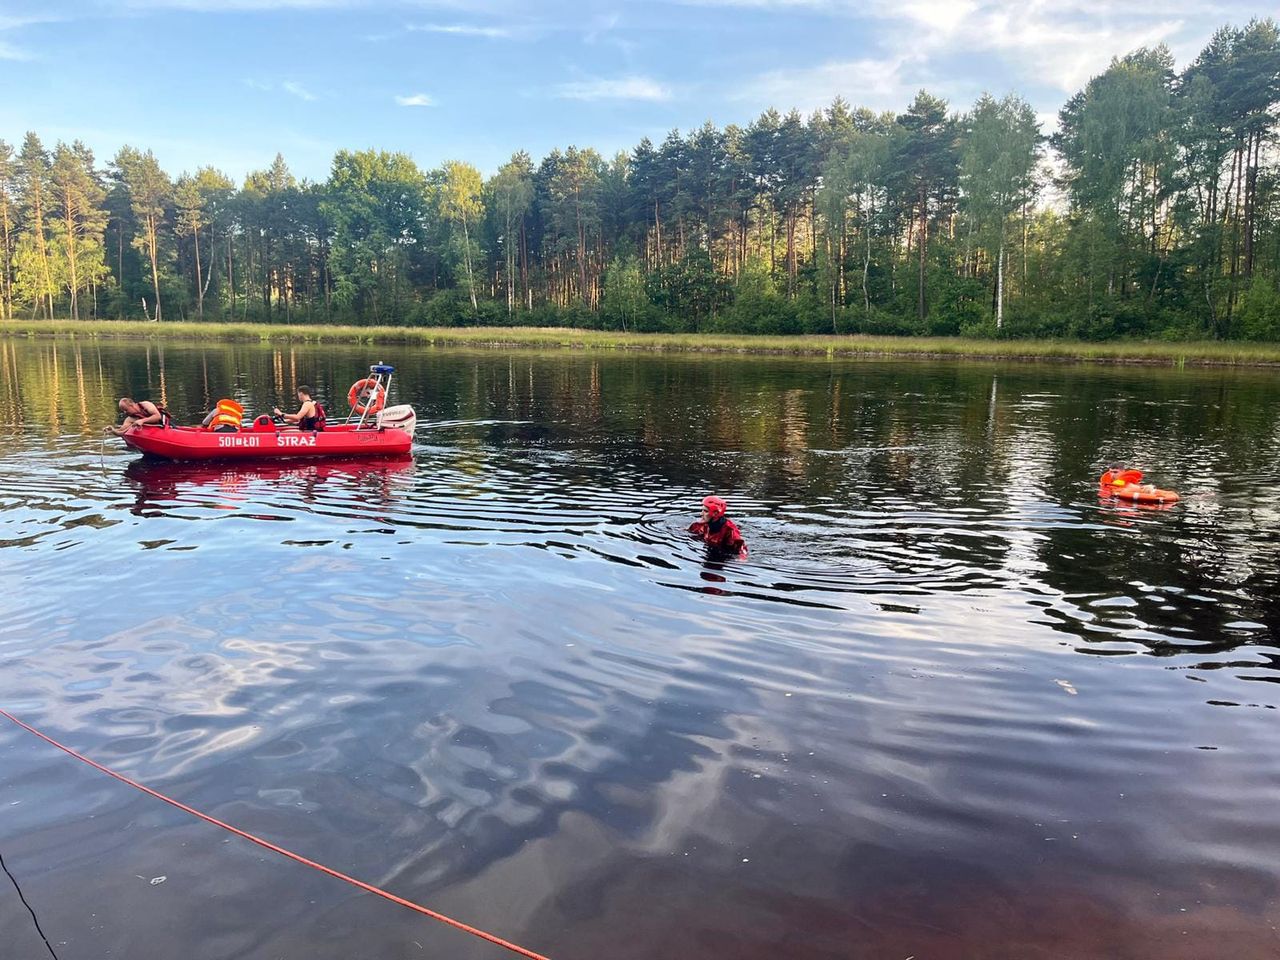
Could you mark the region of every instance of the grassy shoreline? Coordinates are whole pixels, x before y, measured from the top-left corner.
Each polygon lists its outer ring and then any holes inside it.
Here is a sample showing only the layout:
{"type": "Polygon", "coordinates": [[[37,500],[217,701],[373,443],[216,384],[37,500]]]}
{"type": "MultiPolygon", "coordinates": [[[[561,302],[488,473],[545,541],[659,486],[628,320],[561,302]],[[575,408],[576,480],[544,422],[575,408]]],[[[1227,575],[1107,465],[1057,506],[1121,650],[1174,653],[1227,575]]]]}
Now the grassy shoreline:
{"type": "Polygon", "coordinates": [[[870,336],[758,336],[703,334],[625,333],[568,328],[484,327],[435,328],[286,325],[206,322],[66,321],[0,321],[0,337],[118,340],[133,339],[281,343],[359,344],[406,344],[410,345],[803,356],[957,358],[1209,366],[1280,366],[1280,343],[1123,341],[1098,343],[1056,340],[1000,341],[953,338],[870,336]]]}

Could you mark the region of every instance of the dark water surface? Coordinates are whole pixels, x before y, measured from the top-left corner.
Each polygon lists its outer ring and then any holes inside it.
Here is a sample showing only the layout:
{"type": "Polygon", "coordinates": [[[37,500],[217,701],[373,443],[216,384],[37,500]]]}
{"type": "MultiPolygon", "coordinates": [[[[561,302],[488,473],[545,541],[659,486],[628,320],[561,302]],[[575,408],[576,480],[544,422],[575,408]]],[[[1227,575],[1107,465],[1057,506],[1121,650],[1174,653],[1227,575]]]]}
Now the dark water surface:
{"type": "MultiPolygon", "coordinates": [[[[1280,951],[1280,455],[1280,381],[1274,373],[917,362],[834,362],[377,349],[0,343],[0,705],[132,777],[297,851],[562,960],[642,958],[1272,958],[1280,951]],[[376,359],[400,365],[399,397],[419,410],[418,445],[411,463],[173,466],[145,463],[97,435],[121,393],[164,399],[184,419],[229,392],[259,413],[307,381],[340,413],[348,384],[376,359]],[[682,535],[700,496],[726,495],[753,549],[750,561],[718,563],[682,535]],[[1098,502],[1096,477],[1109,460],[1126,460],[1187,498],[1171,511],[1133,510],[1098,502]]],[[[61,959],[499,958],[502,951],[270,854],[112,781],[0,720],[0,852],[61,959]]],[[[0,876],[0,956],[17,960],[48,955],[12,883],[0,876]]]]}

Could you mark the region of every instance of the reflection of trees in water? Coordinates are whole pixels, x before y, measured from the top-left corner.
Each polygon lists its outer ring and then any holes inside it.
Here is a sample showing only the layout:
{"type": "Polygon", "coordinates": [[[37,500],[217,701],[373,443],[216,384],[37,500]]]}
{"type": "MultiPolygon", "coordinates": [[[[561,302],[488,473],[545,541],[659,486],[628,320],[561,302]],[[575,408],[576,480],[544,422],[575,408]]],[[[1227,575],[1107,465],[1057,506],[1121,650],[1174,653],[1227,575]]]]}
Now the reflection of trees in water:
{"type": "MultiPolygon", "coordinates": [[[[0,346],[0,399],[9,438],[31,429],[52,437],[69,428],[89,435],[117,418],[113,400],[122,394],[165,398],[180,420],[197,417],[215,396],[233,395],[252,412],[289,399],[298,379],[314,380],[340,415],[347,384],[374,358],[397,362],[398,400],[415,404],[425,424],[444,418],[462,423],[430,436],[468,454],[449,464],[483,486],[498,448],[570,449],[575,455],[553,465],[566,490],[577,480],[608,484],[602,464],[680,493],[710,488],[767,504],[802,505],[808,515],[840,524],[838,530],[811,529],[806,537],[869,537],[908,565],[913,554],[938,565],[984,571],[997,579],[1029,577],[1052,593],[1123,592],[1133,579],[1213,590],[1240,603],[1239,618],[1275,623],[1278,511],[1257,492],[1273,483],[1280,437],[1273,414],[1280,389],[1269,374],[1245,371],[1192,371],[955,362],[838,362],[750,358],[441,351],[421,348],[273,347],[251,344],[2,342],[0,346]],[[1191,499],[1157,521],[1097,512],[1093,482],[1108,460],[1143,466],[1160,483],[1194,494],[1191,499]],[[1133,523],[1134,536],[1072,529],[1071,524],[1099,518],[1133,523]],[[947,525],[975,524],[978,535],[959,535],[947,525]]],[[[1195,629],[1209,629],[1210,618],[1197,614],[1195,629]]],[[[1154,623],[1179,620],[1157,609],[1154,623]]]]}
{"type": "MultiPolygon", "coordinates": [[[[825,364],[671,357],[586,359],[536,356],[520,361],[523,376],[514,376],[512,359],[477,356],[460,365],[477,389],[462,413],[482,417],[506,409],[545,426],[491,424],[485,431],[489,443],[522,442],[535,433],[538,444],[587,451],[598,447],[682,491],[691,486],[749,492],[757,501],[805,504],[808,511],[840,518],[852,511],[883,512],[887,521],[870,535],[908,554],[925,550],[939,563],[986,570],[1003,581],[1054,574],[1058,565],[1122,586],[1133,577],[1121,567],[1093,567],[1076,552],[1057,565],[1064,526],[1091,518],[1097,473],[1106,459],[1142,463],[1174,484],[1213,489],[1221,472],[1236,469],[1238,451],[1258,469],[1275,454],[1274,425],[1256,412],[1275,396],[1276,386],[1254,374],[1006,365],[976,364],[825,364]],[[912,516],[921,512],[987,526],[977,537],[910,531],[912,516]],[[601,411],[586,401],[600,395],[601,411]]],[[[1213,583],[1227,566],[1240,568],[1242,584],[1252,555],[1269,568],[1275,560],[1251,534],[1237,544],[1229,532],[1235,521],[1222,514],[1208,519],[1203,538],[1182,536],[1183,579],[1213,583]],[[1216,528],[1225,522],[1228,535],[1220,540],[1216,528]]],[[[448,378],[425,383],[424,405],[449,406],[448,378]]],[[[1089,550],[1116,551],[1117,545],[1093,534],[1089,550]]]]}
{"type": "Polygon", "coordinates": [[[254,344],[224,343],[93,341],[91,345],[57,340],[18,341],[0,337],[0,401],[4,424],[37,423],[41,433],[51,437],[62,434],[68,421],[74,421],[79,432],[94,434],[101,426],[118,420],[115,399],[124,395],[164,402],[181,422],[197,422],[215,399],[226,395],[237,399],[250,411],[264,412],[275,405],[289,405],[299,382],[314,381],[322,398],[339,418],[345,415],[345,396],[350,383],[364,374],[370,361],[364,350],[322,347],[278,349],[254,344]]]}
{"type": "Polygon", "coordinates": [[[1041,523],[1033,538],[1036,569],[1028,585],[1044,594],[1045,622],[1103,652],[1131,651],[1134,644],[1162,656],[1192,651],[1219,652],[1270,640],[1269,632],[1228,629],[1232,621],[1254,620],[1274,628],[1275,572],[1280,562],[1275,542],[1249,514],[1248,499],[1256,494],[1258,479],[1274,470],[1274,445],[1265,439],[1265,427],[1255,413],[1258,400],[1270,390],[1245,378],[1231,391],[1219,382],[1188,392],[1176,379],[1117,372],[1109,377],[1074,377],[1051,391],[1062,395],[1044,408],[1029,407],[1019,418],[1012,455],[1016,468],[1004,486],[1021,501],[1010,518],[1043,516],[1055,499],[1070,504],[1069,523],[1041,523]],[[1111,461],[1142,467],[1160,484],[1180,488],[1188,498],[1171,510],[1151,511],[1097,499],[1096,474],[1111,461]],[[1231,491],[1229,478],[1239,471],[1256,471],[1250,482],[1231,491]]]}
{"type": "Polygon", "coordinates": [[[15,341],[0,337],[0,380],[3,384],[3,390],[0,394],[0,421],[5,427],[7,433],[13,436],[21,435],[25,419],[25,405],[18,372],[19,368],[15,341]]]}

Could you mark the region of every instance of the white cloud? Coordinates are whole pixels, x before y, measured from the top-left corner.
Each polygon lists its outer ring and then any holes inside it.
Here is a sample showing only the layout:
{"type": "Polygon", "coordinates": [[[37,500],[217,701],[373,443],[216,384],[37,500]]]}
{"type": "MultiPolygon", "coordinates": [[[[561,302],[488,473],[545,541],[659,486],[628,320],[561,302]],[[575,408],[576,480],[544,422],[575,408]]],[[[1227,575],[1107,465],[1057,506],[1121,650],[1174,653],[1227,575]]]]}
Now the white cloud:
{"type": "Polygon", "coordinates": [[[14,45],[4,41],[0,41],[0,60],[17,61],[25,61],[33,59],[32,54],[14,45]]]}
{"type": "Polygon", "coordinates": [[[314,101],[318,98],[301,84],[295,81],[286,81],[281,84],[281,88],[286,92],[296,97],[305,101],[314,101]]]}
{"type": "Polygon", "coordinates": [[[1248,19],[1247,0],[1221,0],[1214,6],[1191,0],[967,0],[683,0],[694,5],[782,11],[803,8],[814,14],[863,23],[869,51],[861,58],[761,73],[735,88],[729,96],[756,104],[816,110],[839,94],[856,105],[902,110],[921,86],[948,99],[960,110],[985,88],[999,94],[1013,88],[1031,94],[1037,108],[1057,110],[1064,95],[1072,95],[1116,58],[1143,46],[1167,43],[1182,63],[1192,58],[1222,21],[1248,19]]]}
{"type": "MultiPolygon", "coordinates": [[[[19,15],[5,14],[0,14],[0,33],[11,31],[18,31],[27,26],[60,22],[62,17],[52,14],[23,14],[19,15]]],[[[0,60],[15,61],[27,61],[35,59],[35,55],[28,50],[9,41],[0,39],[0,60]]]]}
{"type": "Polygon", "coordinates": [[[472,37],[478,37],[494,39],[511,37],[511,31],[505,28],[484,26],[460,23],[444,24],[436,23],[410,24],[405,28],[410,32],[420,32],[472,37]]]}
{"type": "Polygon", "coordinates": [[[62,22],[60,16],[49,14],[32,15],[24,14],[20,15],[0,14],[0,31],[15,30],[30,25],[62,22]]]}
{"type": "Polygon", "coordinates": [[[611,100],[625,100],[659,102],[673,99],[670,88],[650,78],[639,76],[630,76],[619,78],[600,78],[562,83],[555,88],[555,95],[559,98],[586,101],[611,100]]]}
{"type": "Polygon", "coordinates": [[[923,83],[913,78],[909,68],[918,65],[904,56],[884,59],[866,58],[852,61],[832,62],[809,68],[767,71],[734,89],[733,98],[785,110],[795,107],[806,113],[829,104],[838,94],[858,106],[866,106],[875,109],[901,109],[923,83]]]}
{"type": "Polygon", "coordinates": [[[1064,93],[1074,93],[1093,76],[1105,69],[1112,58],[1142,47],[1173,40],[1186,24],[1184,20],[1167,18],[1168,11],[1177,7],[1176,0],[1161,5],[1147,4],[1151,9],[1136,16],[1132,12],[1143,3],[1117,8],[1095,9],[1098,4],[1052,4],[1037,0],[1018,6],[1004,1],[985,3],[970,16],[949,28],[929,30],[926,20],[917,21],[916,28],[926,31],[927,42],[940,51],[991,50],[1003,57],[1023,78],[1049,84],[1064,93]]]}
{"type": "Polygon", "coordinates": [[[593,44],[617,28],[621,20],[620,15],[616,12],[603,16],[598,16],[592,19],[583,35],[583,43],[593,44]]]}
{"type": "Polygon", "coordinates": [[[425,93],[416,93],[409,95],[398,95],[394,97],[395,102],[402,107],[430,107],[435,105],[434,99],[425,93]]]}
{"type": "Polygon", "coordinates": [[[339,9],[368,5],[362,0],[125,0],[123,6],[132,10],[179,10],[197,12],[240,12],[253,11],[266,12],[286,10],[339,9]]]}
{"type": "Polygon", "coordinates": [[[247,78],[242,82],[251,89],[267,93],[282,92],[305,101],[314,101],[319,98],[299,82],[295,81],[272,82],[253,78],[247,78]]]}
{"type": "Polygon", "coordinates": [[[974,60],[988,54],[996,62],[982,73],[1005,72],[1007,87],[1049,86],[1064,94],[1074,93],[1113,59],[1140,47],[1166,43],[1184,61],[1195,54],[1216,27],[1229,19],[1242,22],[1257,13],[1248,0],[1222,0],[1209,4],[1194,0],[954,0],[682,0],[690,5],[779,11],[804,9],[814,14],[866,22],[873,56],[794,71],[777,70],[764,73],[746,85],[758,95],[790,93],[795,103],[823,102],[840,93],[860,103],[859,87],[865,84],[873,94],[891,89],[895,78],[903,90],[924,84],[945,93],[956,69],[937,70],[941,80],[931,80],[932,66],[952,59],[970,64],[962,73],[972,77],[974,60]],[[805,92],[805,83],[825,84],[825,89],[805,92]],[[879,65],[890,72],[886,78],[877,73],[879,65]]]}

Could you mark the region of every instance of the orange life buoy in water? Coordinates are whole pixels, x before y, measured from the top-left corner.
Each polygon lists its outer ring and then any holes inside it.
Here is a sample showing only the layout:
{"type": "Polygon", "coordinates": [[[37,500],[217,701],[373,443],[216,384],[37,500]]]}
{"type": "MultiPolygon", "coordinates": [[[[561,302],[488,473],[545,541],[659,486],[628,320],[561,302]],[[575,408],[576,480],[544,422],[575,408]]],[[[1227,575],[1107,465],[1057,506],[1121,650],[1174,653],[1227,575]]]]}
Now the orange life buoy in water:
{"type": "Polygon", "coordinates": [[[1100,477],[1100,493],[1104,496],[1130,500],[1141,503],[1156,503],[1167,504],[1177,502],[1180,498],[1176,492],[1157,488],[1149,484],[1142,484],[1143,475],[1141,471],[1133,470],[1117,471],[1109,470],[1100,477]]]}
{"type": "Polygon", "coordinates": [[[1105,486],[1123,487],[1132,484],[1140,484],[1143,478],[1143,473],[1138,470],[1127,469],[1121,470],[1112,469],[1105,472],[1100,479],[1100,485],[1105,486]]]}
{"type": "Polygon", "coordinates": [[[365,378],[354,383],[348,392],[348,402],[354,412],[363,415],[367,413],[375,414],[382,410],[386,402],[386,390],[376,378],[365,378]]]}

